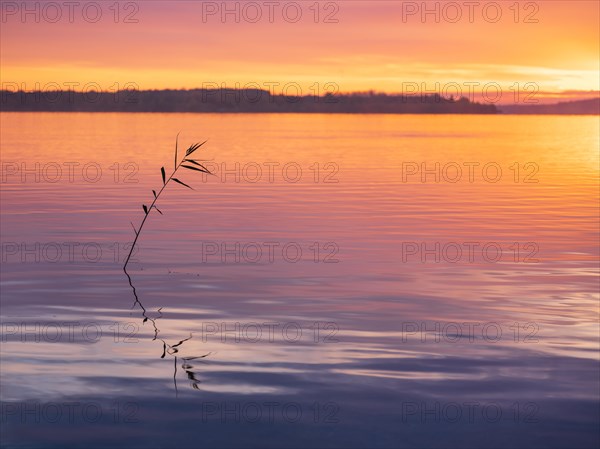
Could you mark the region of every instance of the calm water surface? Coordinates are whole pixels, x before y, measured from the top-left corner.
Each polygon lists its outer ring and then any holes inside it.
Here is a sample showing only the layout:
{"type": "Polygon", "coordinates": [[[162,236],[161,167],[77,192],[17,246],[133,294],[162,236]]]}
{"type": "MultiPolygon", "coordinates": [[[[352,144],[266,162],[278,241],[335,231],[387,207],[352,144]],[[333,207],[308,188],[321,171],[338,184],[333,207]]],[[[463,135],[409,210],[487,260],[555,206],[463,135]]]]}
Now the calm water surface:
{"type": "Polygon", "coordinates": [[[598,242],[599,117],[484,116],[123,114],[2,113],[2,165],[2,441],[8,447],[120,447],[596,447],[599,441],[598,242]],[[170,183],[143,230],[129,272],[143,312],[121,267],[132,239],[154,189],[161,188],[160,166],[172,171],[174,137],[181,130],[180,146],[211,139],[197,154],[210,161],[215,177],[189,171],[177,175],[196,190],[170,183]]]}

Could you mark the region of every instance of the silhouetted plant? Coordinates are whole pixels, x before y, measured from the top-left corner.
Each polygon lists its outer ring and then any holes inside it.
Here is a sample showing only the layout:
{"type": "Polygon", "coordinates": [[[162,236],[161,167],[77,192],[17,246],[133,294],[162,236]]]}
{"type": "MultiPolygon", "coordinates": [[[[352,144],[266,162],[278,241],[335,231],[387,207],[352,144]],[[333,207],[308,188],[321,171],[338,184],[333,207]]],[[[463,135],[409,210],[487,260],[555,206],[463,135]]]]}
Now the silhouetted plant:
{"type": "Polygon", "coordinates": [[[142,205],[145,215],[138,229],[131,223],[136,235],[124,264],[124,271],[129,262],[142,229],[152,209],[154,209],[162,215],[156,204],[160,196],[168,184],[171,180],[187,188],[194,190],[193,188],[179,179],[174,177],[179,168],[185,168],[189,170],[196,171],[207,174],[213,174],[202,164],[203,160],[195,159],[189,157],[199,148],[204,145],[206,141],[192,145],[187,149],[183,158],[178,162],[178,133],[176,140],[174,163],[174,170],[168,178],[166,176],[165,168],[161,166],[161,173],[163,184],[159,191],[152,190],[154,198],[149,208],[144,204],[142,205]]]}
{"type": "MultiPolygon", "coordinates": [[[[131,247],[130,251],[124,263],[123,270],[127,277],[135,299],[134,306],[138,304],[142,310],[143,323],[150,321],[154,329],[154,334],[153,341],[159,339],[163,344],[163,349],[161,358],[165,358],[167,353],[174,356],[174,372],[173,379],[177,396],[177,385],[176,381],[177,367],[177,354],[179,351],[179,346],[192,338],[191,333],[189,338],[184,339],[173,345],[169,345],[164,339],[158,338],[159,330],[156,324],[156,320],[162,317],[161,308],[158,309],[159,316],[155,319],[148,316],[147,311],[140,301],[135,287],[127,270],[127,266],[133,253],[135,246],[150,212],[154,209],[162,215],[156,204],[160,196],[168,184],[171,180],[181,185],[193,190],[193,188],[179,179],[174,177],[180,167],[207,174],[212,174],[205,166],[200,163],[205,161],[199,159],[195,159],[190,157],[196,150],[207,142],[192,144],[186,151],[182,159],[178,162],[178,133],[176,140],[174,163],[174,170],[167,179],[165,168],[161,166],[161,174],[163,185],[159,191],[152,190],[154,199],[148,208],[144,203],[142,206],[145,215],[137,230],[132,222],[131,224],[136,235],[131,247]]],[[[189,357],[183,358],[185,368],[189,378],[193,381],[192,386],[197,389],[199,380],[190,375],[190,370],[189,361],[206,357],[211,354],[209,353],[202,356],[196,357],[189,357]]]]}

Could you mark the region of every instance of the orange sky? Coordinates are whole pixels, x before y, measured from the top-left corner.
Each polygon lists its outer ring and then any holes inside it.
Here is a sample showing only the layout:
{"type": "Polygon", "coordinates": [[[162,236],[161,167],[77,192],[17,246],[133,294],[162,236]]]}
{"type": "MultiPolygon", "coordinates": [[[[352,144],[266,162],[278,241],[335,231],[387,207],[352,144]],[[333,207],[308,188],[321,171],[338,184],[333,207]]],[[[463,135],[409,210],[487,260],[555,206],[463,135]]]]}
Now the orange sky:
{"type": "MultiPolygon", "coordinates": [[[[84,1],[73,7],[71,24],[68,4],[61,2],[13,2],[3,1],[1,31],[1,79],[4,88],[14,89],[15,83],[29,91],[52,82],[64,88],[68,82],[77,83],[76,90],[92,81],[103,90],[112,90],[129,82],[141,89],[168,88],[193,88],[213,83],[234,87],[254,83],[266,88],[268,83],[285,83],[299,83],[303,94],[337,90],[344,92],[374,89],[389,92],[407,92],[418,83],[418,89],[456,91],[456,84],[466,96],[469,82],[481,83],[472,90],[479,97],[484,83],[498,83],[502,93],[500,102],[513,102],[516,83],[540,99],[566,91],[560,98],[579,98],[599,89],[599,1],[590,1],[486,2],[425,2],[428,9],[439,8],[439,24],[433,12],[422,18],[423,2],[385,1],[368,2],[356,1],[319,2],[316,9],[314,1],[286,2],[227,2],[232,11],[239,5],[239,24],[234,13],[222,18],[222,2],[160,1],[121,2],[116,24],[114,1],[99,2],[101,15],[96,23],[91,22],[98,12],[92,4],[84,1]],[[253,18],[259,9],[263,16],[255,23],[249,23],[253,18]],[[124,23],[128,13],[138,23],[124,23]],[[297,22],[291,23],[298,10],[303,14],[297,22]],[[460,9],[463,17],[450,24],[460,9]],[[324,23],[327,15],[338,23],[324,23]],[[498,11],[503,15],[492,24],[498,11]],[[319,16],[315,24],[315,12],[318,8],[319,16]],[[515,24],[516,9],[520,13],[515,24]]],[[[496,96],[497,88],[492,84],[488,99],[496,96]]]]}

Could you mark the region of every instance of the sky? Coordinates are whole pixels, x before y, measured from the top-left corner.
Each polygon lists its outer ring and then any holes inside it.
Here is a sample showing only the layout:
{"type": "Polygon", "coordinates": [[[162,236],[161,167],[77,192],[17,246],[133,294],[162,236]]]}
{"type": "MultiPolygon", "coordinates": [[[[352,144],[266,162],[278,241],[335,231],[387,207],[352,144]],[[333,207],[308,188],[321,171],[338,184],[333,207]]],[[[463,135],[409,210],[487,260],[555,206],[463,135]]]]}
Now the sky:
{"type": "Polygon", "coordinates": [[[119,88],[158,89],[185,89],[207,87],[259,87],[278,93],[306,95],[373,90],[390,93],[429,93],[433,92],[503,103],[526,102],[588,98],[599,90],[599,1],[426,1],[353,1],[319,2],[311,1],[236,2],[162,1],[117,2],[38,2],[2,1],[0,44],[1,79],[4,90],[64,89],[113,91],[119,88]]]}

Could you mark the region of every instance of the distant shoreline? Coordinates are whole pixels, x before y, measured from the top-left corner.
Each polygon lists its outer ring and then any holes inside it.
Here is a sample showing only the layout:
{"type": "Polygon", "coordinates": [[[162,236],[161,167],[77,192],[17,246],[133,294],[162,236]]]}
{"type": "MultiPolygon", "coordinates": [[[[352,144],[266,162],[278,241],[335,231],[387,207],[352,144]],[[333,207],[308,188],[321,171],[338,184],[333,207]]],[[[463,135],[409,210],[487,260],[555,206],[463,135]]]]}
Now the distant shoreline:
{"type": "Polygon", "coordinates": [[[437,94],[417,96],[364,93],[317,96],[295,96],[273,95],[263,90],[198,89],[182,91],[178,90],[97,92],[51,91],[18,92],[0,90],[0,112],[93,112],[194,113],[248,113],[371,114],[500,115],[600,115],[600,98],[545,104],[524,104],[506,105],[484,104],[470,101],[466,98],[445,98],[437,94]]]}
{"type": "Polygon", "coordinates": [[[363,113],[442,114],[497,114],[498,110],[495,105],[471,102],[465,98],[456,99],[448,99],[436,94],[423,96],[410,96],[379,94],[355,94],[312,96],[298,96],[274,95],[267,91],[259,89],[198,89],[182,91],[178,90],[97,92],[52,91],[18,92],[0,91],[0,111],[89,112],[156,112],[229,113],[363,113]]]}
{"type": "Polygon", "coordinates": [[[449,116],[458,115],[488,115],[498,117],[514,116],[518,115],[522,116],[526,115],[535,116],[569,116],[580,117],[600,115],[599,113],[589,112],[574,113],[562,112],[505,112],[499,111],[495,114],[490,114],[473,112],[469,113],[435,113],[385,112],[297,112],[293,111],[265,112],[217,112],[203,111],[199,112],[191,111],[50,111],[38,110],[32,111],[18,110],[8,110],[0,109],[0,113],[5,114],[47,113],[54,114],[154,114],[206,114],[239,115],[243,114],[258,115],[272,115],[276,114],[287,115],[445,115],[449,116]]]}

